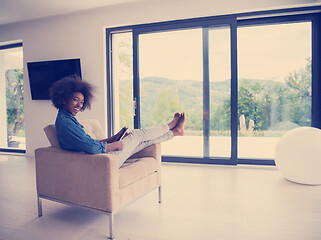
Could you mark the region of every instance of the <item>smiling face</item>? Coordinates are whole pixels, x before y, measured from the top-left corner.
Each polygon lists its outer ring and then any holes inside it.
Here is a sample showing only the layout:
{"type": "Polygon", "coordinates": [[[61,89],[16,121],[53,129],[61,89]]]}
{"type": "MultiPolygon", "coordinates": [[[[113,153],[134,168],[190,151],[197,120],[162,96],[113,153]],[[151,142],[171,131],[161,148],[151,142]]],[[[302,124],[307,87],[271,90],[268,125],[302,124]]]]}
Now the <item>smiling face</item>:
{"type": "Polygon", "coordinates": [[[69,100],[64,106],[64,110],[65,110],[74,116],[76,116],[78,112],[82,109],[84,102],[84,98],[83,94],[79,92],[75,92],[69,100]]]}

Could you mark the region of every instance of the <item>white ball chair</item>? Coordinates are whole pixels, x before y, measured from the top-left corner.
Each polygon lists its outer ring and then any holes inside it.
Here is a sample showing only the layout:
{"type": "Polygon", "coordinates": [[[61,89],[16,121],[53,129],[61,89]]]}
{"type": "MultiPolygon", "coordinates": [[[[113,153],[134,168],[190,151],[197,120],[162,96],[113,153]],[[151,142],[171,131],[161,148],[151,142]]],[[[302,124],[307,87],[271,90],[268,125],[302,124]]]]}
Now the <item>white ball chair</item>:
{"type": "Polygon", "coordinates": [[[298,183],[312,185],[321,185],[321,130],[316,128],[310,127],[301,127],[292,130],[283,135],[278,142],[276,148],[275,159],[275,163],[279,171],[287,180],[298,183]]]}

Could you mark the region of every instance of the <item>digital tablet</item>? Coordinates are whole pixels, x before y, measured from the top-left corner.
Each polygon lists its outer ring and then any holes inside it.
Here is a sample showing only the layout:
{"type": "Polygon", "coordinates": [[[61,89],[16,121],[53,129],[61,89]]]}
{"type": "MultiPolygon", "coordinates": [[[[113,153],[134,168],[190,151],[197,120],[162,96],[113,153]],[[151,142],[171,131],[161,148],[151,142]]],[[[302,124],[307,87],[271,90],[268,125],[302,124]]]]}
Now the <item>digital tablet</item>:
{"type": "Polygon", "coordinates": [[[125,129],[124,127],[121,131],[121,133],[116,140],[117,141],[118,141],[122,140],[128,130],[127,126],[125,129]]]}

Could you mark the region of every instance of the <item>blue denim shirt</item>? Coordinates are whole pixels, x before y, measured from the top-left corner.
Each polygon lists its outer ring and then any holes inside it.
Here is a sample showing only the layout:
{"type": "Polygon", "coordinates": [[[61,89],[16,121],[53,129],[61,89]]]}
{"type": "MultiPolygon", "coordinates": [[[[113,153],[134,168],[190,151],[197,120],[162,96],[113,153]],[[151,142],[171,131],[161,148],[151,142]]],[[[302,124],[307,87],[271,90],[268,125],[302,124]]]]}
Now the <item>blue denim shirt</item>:
{"type": "Polygon", "coordinates": [[[61,148],[66,150],[84,152],[89,154],[93,154],[106,153],[106,149],[107,145],[105,142],[101,143],[97,140],[90,137],[85,131],[83,127],[77,120],[73,115],[62,109],[59,109],[55,124],[56,128],[57,138],[61,148]]]}

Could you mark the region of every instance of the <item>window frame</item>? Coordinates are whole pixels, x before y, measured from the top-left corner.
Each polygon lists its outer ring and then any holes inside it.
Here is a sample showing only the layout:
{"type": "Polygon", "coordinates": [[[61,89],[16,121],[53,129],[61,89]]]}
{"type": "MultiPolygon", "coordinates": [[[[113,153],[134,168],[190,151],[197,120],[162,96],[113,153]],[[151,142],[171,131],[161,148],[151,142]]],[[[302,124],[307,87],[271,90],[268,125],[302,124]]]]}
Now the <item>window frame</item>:
{"type": "MultiPolygon", "coordinates": [[[[15,48],[23,47],[23,43],[22,42],[18,42],[16,43],[1,45],[0,46],[0,51],[3,50],[5,50],[15,48]]],[[[0,152],[15,153],[26,153],[26,149],[22,149],[8,148],[0,148],[0,152]]]]}

